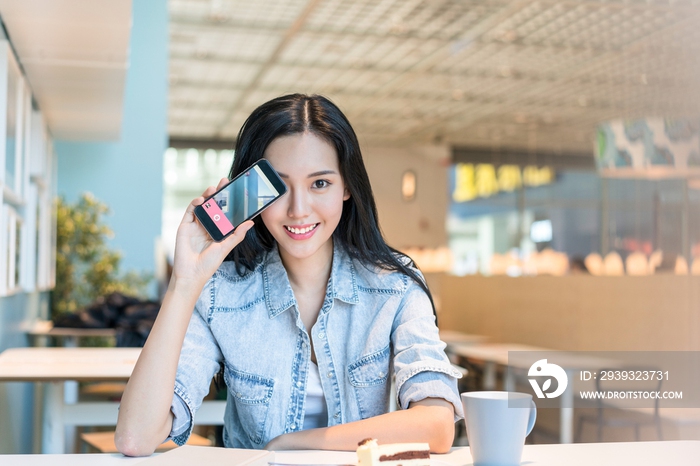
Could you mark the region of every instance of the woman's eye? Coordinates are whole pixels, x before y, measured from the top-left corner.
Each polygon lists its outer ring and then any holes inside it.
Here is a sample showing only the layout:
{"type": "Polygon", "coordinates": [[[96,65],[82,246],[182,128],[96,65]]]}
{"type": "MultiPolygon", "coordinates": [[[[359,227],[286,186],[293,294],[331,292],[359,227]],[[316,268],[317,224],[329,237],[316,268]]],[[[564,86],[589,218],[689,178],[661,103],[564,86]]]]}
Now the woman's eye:
{"type": "Polygon", "coordinates": [[[326,180],[315,180],[313,184],[314,188],[321,189],[319,188],[324,188],[328,186],[329,186],[329,182],[326,180]]]}

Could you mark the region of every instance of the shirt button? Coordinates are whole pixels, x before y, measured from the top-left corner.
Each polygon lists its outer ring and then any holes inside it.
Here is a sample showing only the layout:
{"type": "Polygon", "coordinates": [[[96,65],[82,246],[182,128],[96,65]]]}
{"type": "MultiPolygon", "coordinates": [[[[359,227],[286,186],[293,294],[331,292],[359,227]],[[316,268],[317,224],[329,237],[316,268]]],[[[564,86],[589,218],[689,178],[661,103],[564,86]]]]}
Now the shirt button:
{"type": "Polygon", "coordinates": [[[242,398],[242,394],[239,392],[236,393],[237,397],[242,398]]]}
{"type": "Polygon", "coordinates": [[[307,344],[305,343],[307,342],[303,342],[301,346],[302,346],[302,349],[306,349],[307,344]]]}
{"type": "Polygon", "coordinates": [[[324,340],[325,340],[326,335],[325,332],[321,331],[317,335],[319,339],[324,340]]]}
{"type": "Polygon", "coordinates": [[[336,412],[334,415],[334,418],[339,418],[340,416],[340,412],[336,412]]]}
{"type": "Polygon", "coordinates": [[[302,384],[299,380],[296,384],[297,387],[300,388],[301,388],[302,384]]]}
{"type": "Polygon", "coordinates": [[[385,374],[383,372],[379,372],[378,376],[380,377],[384,377],[385,374]]]}
{"type": "Polygon", "coordinates": [[[333,376],[333,372],[331,371],[330,371],[327,373],[327,377],[330,378],[334,377],[333,376]]]}
{"type": "Polygon", "coordinates": [[[295,430],[296,429],[296,425],[294,424],[293,424],[290,426],[291,430],[295,430]]]}

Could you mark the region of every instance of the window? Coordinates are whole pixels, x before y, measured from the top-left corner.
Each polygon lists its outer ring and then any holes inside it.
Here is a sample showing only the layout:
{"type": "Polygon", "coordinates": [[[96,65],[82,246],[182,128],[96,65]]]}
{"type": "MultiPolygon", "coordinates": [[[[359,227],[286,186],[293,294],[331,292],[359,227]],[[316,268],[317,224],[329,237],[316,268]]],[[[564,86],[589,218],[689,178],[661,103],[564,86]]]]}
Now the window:
{"type": "Polygon", "coordinates": [[[40,111],[32,108],[32,96],[7,41],[0,41],[0,107],[4,112],[0,111],[0,168],[0,204],[0,296],[21,292],[50,289],[54,285],[55,239],[55,226],[53,220],[54,170],[52,145],[40,111]]]}
{"type": "Polygon", "coordinates": [[[232,165],[234,154],[232,150],[224,150],[184,148],[177,148],[169,147],[164,154],[164,201],[162,230],[163,246],[163,251],[171,261],[174,252],[176,232],[185,211],[192,199],[200,195],[209,186],[216,186],[221,178],[227,177],[232,165]]]}

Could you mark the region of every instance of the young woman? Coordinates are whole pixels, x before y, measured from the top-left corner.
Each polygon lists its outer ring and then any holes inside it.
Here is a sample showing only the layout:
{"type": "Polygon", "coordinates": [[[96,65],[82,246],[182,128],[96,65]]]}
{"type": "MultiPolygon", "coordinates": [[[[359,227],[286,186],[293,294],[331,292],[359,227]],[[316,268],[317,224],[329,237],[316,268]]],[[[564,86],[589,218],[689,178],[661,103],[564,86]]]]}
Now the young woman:
{"type": "Polygon", "coordinates": [[[223,440],[227,447],[280,449],[321,449],[354,450],[360,440],[372,436],[382,443],[418,441],[429,443],[433,452],[446,452],[453,442],[454,422],[463,416],[455,379],[460,377],[447,360],[439,337],[428,287],[409,259],[386,245],[380,232],[374,199],[355,133],[341,111],[325,97],[294,94],[275,99],[254,110],[239,133],[230,178],[236,176],[261,157],[267,159],[288,185],[288,192],[253,221],[246,222],[221,243],[214,243],[194,217],[193,209],[216,191],[212,186],[190,204],[178,230],[172,278],[157,319],[123,395],[115,438],[118,449],[128,456],[150,455],[166,437],[184,445],[192,430],[194,415],[209,390],[211,379],[222,368],[228,391],[223,440]],[[399,410],[388,413],[392,375],[395,381],[399,410]]]}

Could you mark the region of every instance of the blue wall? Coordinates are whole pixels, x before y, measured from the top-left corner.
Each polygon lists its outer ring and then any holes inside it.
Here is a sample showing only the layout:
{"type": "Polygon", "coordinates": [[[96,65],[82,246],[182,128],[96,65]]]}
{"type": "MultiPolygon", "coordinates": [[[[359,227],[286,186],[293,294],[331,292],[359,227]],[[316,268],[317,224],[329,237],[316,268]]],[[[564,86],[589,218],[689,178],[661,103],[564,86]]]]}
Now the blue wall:
{"type": "Polygon", "coordinates": [[[127,74],[121,138],[114,142],[89,142],[55,141],[58,164],[58,193],[72,203],[84,192],[89,191],[109,206],[113,213],[104,219],[115,234],[109,246],[122,252],[122,271],[132,269],[154,273],[154,242],[161,233],[163,155],[168,143],[167,124],[168,84],[168,23],[167,0],[133,0],[133,23],[130,46],[130,66],[127,74]]]}
{"type": "MultiPolygon", "coordinates": [[[[123,268],[154,272],[154,242],[161,230],[163,153],[167,147],[168,17],[167,0],[134,0],[130,50],[130,66],[127,74],[121,138],[114,142],[89,142],[55,141],[58,167],[58,193],[74,202],[82,192],[89,191],[111,207],[113,214],[105,219],[115,233],[111,246],[123,252],[123,268]]],[[[0,453],[31,453],[35,438],[32,434],[33,406],[33,385],[26,383],[1,383],[0,389],[0,453]]],[[[28,346],[25,327],[39,317],[48,317],[48,293],[33,292],[0,298],[0,351],[13,347],[28,346]]]]}
{"type": "MultiPolygon", "coordinates": [[[[0,454],[31,453],[35,439],[32,434],[32,422],[34,414],[34,386],[30,383],[12,382],[14,383],[0,383],[0,444],[0,454]]],[[[35,292],[15,295],[0,299],[0,351],[14,347],[23,347],[28,345],[25,325],[37,318],[46,318],[48,314],[48,293],[35,292]]]]}

